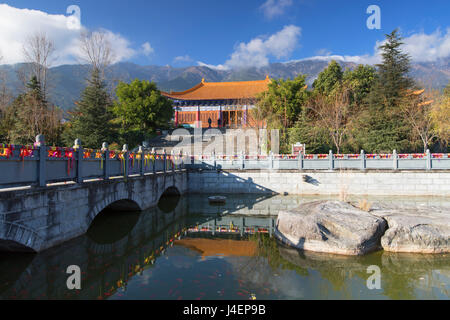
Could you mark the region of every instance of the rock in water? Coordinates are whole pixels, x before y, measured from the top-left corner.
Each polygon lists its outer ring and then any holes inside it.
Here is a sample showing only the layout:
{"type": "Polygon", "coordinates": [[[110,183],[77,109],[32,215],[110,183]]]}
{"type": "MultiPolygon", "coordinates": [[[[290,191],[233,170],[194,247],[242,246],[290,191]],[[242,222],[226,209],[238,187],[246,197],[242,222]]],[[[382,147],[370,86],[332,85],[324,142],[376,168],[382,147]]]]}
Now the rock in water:
{"type": "Polygon", "coordinates": [[[394,252],[421,253],[450,253],[450,209],[446,208],[429,207],[425,208],[403,208],[399,207],[395,208],[374,210],[371,213],[376,216],[384,218],[388,223],[389,227],[381,241],[382,246],[385,251],[394,252]]]}
{"type": "Polygon", "coordinates": [[[336,201],[317,201],[306,203],[294,210],[280,212],[277,221],[277,228],[275,233],[278,238],[285,243],[296,248],[309,251],[322,252],[346,255],[362,255],[380,248],[380,240],[386,229],[387,225],[385,220],[358,209],[348,203],[336,201]]]}

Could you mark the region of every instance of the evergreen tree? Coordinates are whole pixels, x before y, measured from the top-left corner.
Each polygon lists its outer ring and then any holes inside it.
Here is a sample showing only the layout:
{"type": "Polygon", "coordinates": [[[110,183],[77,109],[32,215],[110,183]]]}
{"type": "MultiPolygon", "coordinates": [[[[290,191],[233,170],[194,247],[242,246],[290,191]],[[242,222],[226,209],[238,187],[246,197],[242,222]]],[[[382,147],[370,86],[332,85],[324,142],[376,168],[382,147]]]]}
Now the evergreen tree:
{"type": "Polygon", "coordinates": [[[339,87],[343,79],[344,74],[340,65],[333,59],[329,64],[327,68],[322,71],[318,76],[318,78],[314,81],[313,86],[315,92],[322,94],[326,96],[330,95],[335,90],[339,87]]]}
{"type": "Polygon", "coordinates": [[[378,48],[382,51],[382,63],[377,65],[377,72],[373,89],[368,96],[368,107],[358,120],[359,124],[357,130],[358,134],[357,138],[362,148],[369,152],[391,152],[395,149],[398,151],[407,151],[411,146],[409,140],[410,130],[402,115],[400,104],[404,101],[404,97],[410,93],[414,86],[414,82],[408,75],[410,68],[410,60],[409,55],[401,51],[402,39],[398,33],[398,30],[394,30],[391,34],[386,35],[386,42],[378,48]]]}
{"type": "Polygon", "coordinates": [[[49,104],[45,99],[42,93],[42,87],[36,76],[33,76],[26,86],[28,90],[24,93],[18,96],[8,108],[5,113],[4,125],[8,132],[8,141],[17,144],[30,144],[35,141],[35,137],[39,134],[44,134],[47,145],[57,145],[60,141],[62,113],[60,109],[49,104]]]}
{"type": "Polygon", "coordinates": [[[63,136],[65,144],[71,146],[77,138],[81,139],[83,147],[88,148],[99,149],[103,142],[112,142],[114,138],[114,129],[111,123],[113,116],[111,112],[112,103],[109,95],[106,89],[106,85],[102,79],[99,70],[94,69],[89,80],[87,86],[82,93],[80,102],[76,103],[76,107],[72,115],[71,121],[67,126],[63,136]]]}
{"type": "Polygon", "coordinates": [[[372,90],[374,86],[376,75],[376,70],[374,67],[367,65],[359,65],[353,70],[348,69],[344,72],[343,81],[348,87],[351,91],[351,104],[353,108],[357,110],[365,104],[368,96],[372,90]]]}
{"type": "Polygon", "coordinates": [[[306,75],[298,75],[294,80],[289,79],[285,80],[281,79],[277,80],[272,80],[269,86],[268,91],[262,94],[259,98],[257,105],[259,109],[263,114],[269,128],[275,128],[288,127],[295,123],[300,115],[304,112],[305,107],[309,94],[307,90],[306,79],[306,75]]]}
{"type": "Polygon", "coordinates": [[[41,84],[38,80],[36,76],[34,75],[26,85],[26,88],[29,90],[28,93],[34,96],[35,99],[44,104],[46,104],[46,101],[43,96],[42,92],[42,88],[41,84]]]}
{"type": "Polygon", "coordinates": [[[116,121],[121,124],[120,135],[122,142],[127,143],[131,146],[135,146],[139,144],[143,141],[150,138],[157,128],[167,128],[174,115],[173,105],[166,97],[162,96],[155,83],[144,80],[135,80],[129,84],[120,82],[116,89],[116,93],[118,100],[115,104],[113,110],[114,115],[117,117],[116,121]]]}

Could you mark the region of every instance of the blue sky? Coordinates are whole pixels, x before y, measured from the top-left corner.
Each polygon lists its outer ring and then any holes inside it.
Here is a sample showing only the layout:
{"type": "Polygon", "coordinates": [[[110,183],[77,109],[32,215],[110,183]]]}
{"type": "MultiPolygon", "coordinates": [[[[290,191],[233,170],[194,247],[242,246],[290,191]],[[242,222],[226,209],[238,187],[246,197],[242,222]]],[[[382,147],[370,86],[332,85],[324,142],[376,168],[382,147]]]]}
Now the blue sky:
{"type": "Polygon", "coordinates": [[[78,5],[81,10],[81,23],[84,28],[94,30],[101,28],[110,32],[121,61],[128,61],[143,65],[151,64],[181,66],[203,64],[221,68],[238,67],[248,65],[263,66],[269,62],[286,61],[321,56],[339,55],[346,59],[364,62],[372,62],[376,56],[375,47],[378,41],[382,41],[385,34],[398,27],[406,38],[408,48],[416,61],[427,61],[450,56],[450,2],[446,0],[414,1],[393,0],[345,0],[341,1],[331,0],[174,0],[155,1],[133,0],[128,1],[82,0],[16,0],[4,1],[8,6],[0,6],[0,21],[3,15],[11,16],[10,10],[14,9],[18,17],[13,21],[0,23],[3,30],[0,36],[0,54],[4,56],[3,64],[19,59],[19,44],[9,45],[37,28],[57,37],[56,46],[60,51],[59,63],[70,63],[69,54],[74,54],[74,50],[70,49],[74,32],[66,35],[45,17],[52,17],[61,24],[61,15],[68,16],[65,9],[70,5],[78,5]],[[381,8],[381,30],[369,30],[365,24],[369,16],[366,12],[367,7],[374,4],[381,8]],[[32,14],[25,8],[42,12],[42,18],[29,18],[32,14]]]}

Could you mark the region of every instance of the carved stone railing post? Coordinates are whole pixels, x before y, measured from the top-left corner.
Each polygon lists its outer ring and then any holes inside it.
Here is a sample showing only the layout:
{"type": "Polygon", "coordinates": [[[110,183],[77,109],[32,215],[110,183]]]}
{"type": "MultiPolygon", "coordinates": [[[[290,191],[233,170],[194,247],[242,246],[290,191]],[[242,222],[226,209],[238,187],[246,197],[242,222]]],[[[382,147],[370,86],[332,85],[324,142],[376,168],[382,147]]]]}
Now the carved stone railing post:
{"type": "Polygon", "coordinates": [[[165,149],[163,149],[163,172],[166,173],[167,171],[167,154],[165,149]]]}
{"type": "Polygon", "coordinates": [[[215,150],[213,150],[211,154],[211,157],[213,165],[215,172],[217,169],[217,164],[215,154],[215,150]]]}
{"type": "Polygon", "coordinates": [[[143,176],[144,176],[145,172],[145,167],[144,169],[145,161],[145,154],[144,147],[142,146],[140,146],[138,152],[136,153],[140,155],[140,162],[139,160],[140,166],[140,175],[143,176]]]}
{"type": "Polygon", "coordinates": [[[152,148],[152,149],[151,153],[153,158],[152,165],[153,167],[152,168],[153,174],[156,174],[156,163],[157,163],[156,159],[157,161],[156,156],[156,152],[155,148],[152,148]]]}
{"type": "Polygon", "coordinates": [[[124,159],[124,177],[126,180],[129,175],[129,151],[128,146],[129,145],[125,144],[122,151],[124,159]]]}
{"type": "Polygon", "coordinates": [[[182,151],[181,149],[179,154],[180,164],[180,170],[184,170],[185,169],[185,165],[184,156],[182,151]]]}
{"type": "Polygon", "coordinates": [[[39,187],[44,187],[47,185],[46,180],[46,171],[47,151],[47,147],[45,144],[45,137],[42,135],[38,135],[36,138],[36,146],[39,147],[39,155],[38,176],[38,183],[39,187]]]}
{"type": "Polygon", "coordinates": [[[398,170],[398,158],[397,151],[395,150],[393,150],[393,168],[394,170],[398,170]]]}
{"type": "Polygon", "coordinates": [[[175,171],[175,154],[173,149],[171,152],[172,169],[172,173],[176,172],[175,171]]]}
{"type": "Polygon", "coordinates": [[[364,150],[361,150],[361,159],[362,163],[361,168],[362,170],[366,170],[367,166],[366,158],[365,153],[365,151],[364,150]]]}
{"type": "Polygon", "coordinates": [[[329,170],[334,170],[334,157],[333,152],[331,149],[329,152],[329,170]]]}
{"type": "Polygon", "coordinates": [[[304,157],[303,152],[299,152],[298,161],[298,169],[301,171],[303,171],[304,167],[304,157]]]}
{"type": "Polygon", "coordinates": [[[431,170],[432,168],[432,157],[431,153],[429,149],[427,149],[426,154],[426,168],[427,170],[431,170]]]}
{"type": "Polygon", "coordinates": [[[109,167],[110,163],[109,158],[110,160],[110,154],[109,147],[108,143],[104,142],[102,145],[102,149],[101,150],[103,154],[104,160],[103,168],[104,176],[104,180],[109,180],[110,172],[109,174],[110,169],[109,167]]]}
{"type": "Polygon", "coordinates": [[[74,148],[77,152],[77,170],[76,183],[80,184],[83,183],[84,179],[83,178],[83,166],[84,154],[84,150],[82,147],[82,143],[80,139],[76,139],[74,143],[74,145],[73,150],[74,148]]]}
{"type": "Polygon", "coordinates": [[[271,171],[274,167],[273,158],[274,160],[273,153],[274,152],[270,151],[268,159],[269,159],[269,168],[271,171]]]}

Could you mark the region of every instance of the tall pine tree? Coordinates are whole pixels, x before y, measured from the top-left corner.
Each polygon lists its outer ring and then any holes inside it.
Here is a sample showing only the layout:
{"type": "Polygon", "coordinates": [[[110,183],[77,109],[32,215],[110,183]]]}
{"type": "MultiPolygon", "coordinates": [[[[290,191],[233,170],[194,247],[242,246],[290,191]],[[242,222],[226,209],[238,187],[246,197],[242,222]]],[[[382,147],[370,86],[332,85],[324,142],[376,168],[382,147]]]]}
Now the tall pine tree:
{"type": "Polygon", "coordinates": [[[112,102],[110,96],[107,91],[106,86],[100,75],[99,70],[94,68],[91,77],[88,81],[88,85],[84,90],[81,96],[81,100],[77,103],[70,122],[67,126],[64,136],[64,141],[67,145],[71,145],[77,138],[81,139],[83,147],[90,148],[99,149],[103,142],[112,142],[114,138],[114,131],[111,122],[113,116],[111,112],[112,102]]]}
{"type": "Polygon", "coordinates": [[[30,144],[34,142],[37,134],[44,134],[47,145],[56,145],[60,142],[61,124],[62,113],[60,109],[50,104],[46,101],[42,92],[42,87],[36,76],[33,76],[27,84],[27,91],[19,95],[5,111],[5,117],[3,123],[3,130],[7,129],[7,140],[12,143],[21,144],[30,144]]]}
{"type": "Polygon", "coordinates": [[[400,105],[404,100],[403,98],[414,88],[414,82],[408,75],[410,68],[410,59],[409,55],[401,51],[402,39],[397,30],[395,30],[386,36],[386,42],[378,48],[382,51],[382,63],[377,65],[377,72],[374,87],[368,97],[367,109],[363,114],[359,120],[359,135],[358,139],[362,148],[369,152],[391,152],[395,149],[398,151],[408,151],[410,148],[409,135],[410,131],[405,121],[402,116],[400,105]]]}

